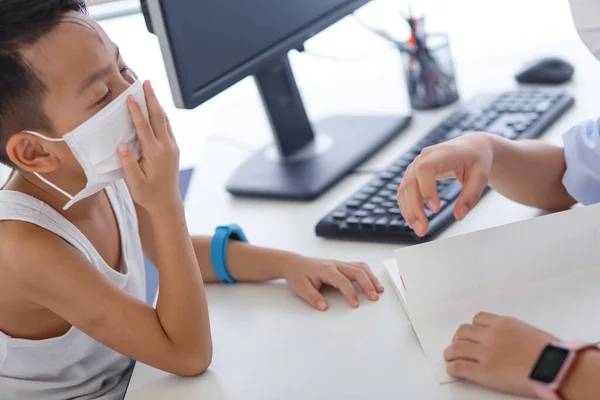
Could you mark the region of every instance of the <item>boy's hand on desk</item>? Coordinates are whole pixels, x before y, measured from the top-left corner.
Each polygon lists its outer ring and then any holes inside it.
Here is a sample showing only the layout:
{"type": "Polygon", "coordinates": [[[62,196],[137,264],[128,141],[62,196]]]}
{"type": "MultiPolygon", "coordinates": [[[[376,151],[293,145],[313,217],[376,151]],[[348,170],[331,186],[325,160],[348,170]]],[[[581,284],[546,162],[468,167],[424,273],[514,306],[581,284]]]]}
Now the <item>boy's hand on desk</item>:
{"type": "Polygon", "coordinates": [[[428,219],[425,213],[424,204],[433,212],[439,212],[441,208],[441,202],[436,186],[436,181],[456,178],[462,184],[463,188],[455,206],[454,213],[457,220],[462,220],[475,205],[479,202],[481,194],[487,185],[492,166],[493,154],[493,147],[489,134],[479,133],[471,133],[441,144],[425,148],[408,167],[402,181],[397,197],[402,216],[418,236],[425,236],[429,229],[428,219]]]}
{"type": "Polygon", "coordinates": [[[342,292],[353,309],[359,307],[358,294],[352,282],[356,282],[366,294],[368,299],[372,301],[378,300],[380,294],[385,290],[365,263],[351,263],[323,260],[299,256],[295,256],[285,268],[284,277],[293,291],[299,296],[315,308],[321,311],[327,310],[328,305],[324,297],[319,291],[325,284],[334,287],[342,292]]]}
{"type": "Polygon", "coordinates": [[[443,355],[448,363],[448,372],[450,376],[469,380],[486,387],[503,392],[522,396],[535,397],[535,390],[529,379],[530,372],[546,345],[558,341],[555,337],[513,318],[501,317],[487,313],[480,313],[474,319],[472,324],[467,324],[460,327],[453,338],[453,342],[443,355]]]}

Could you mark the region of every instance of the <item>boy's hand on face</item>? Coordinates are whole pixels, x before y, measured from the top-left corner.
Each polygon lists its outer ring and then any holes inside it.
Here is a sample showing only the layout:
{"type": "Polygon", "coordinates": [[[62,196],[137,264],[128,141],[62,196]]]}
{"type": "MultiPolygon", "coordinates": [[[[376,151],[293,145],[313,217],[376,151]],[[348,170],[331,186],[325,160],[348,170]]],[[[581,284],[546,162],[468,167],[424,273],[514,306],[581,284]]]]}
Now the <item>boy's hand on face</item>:
{"type": "Polygon", "coordinates": [[[403,217],[418,236],[425,236],[429,230],[428,219],[425,214],[424,207],[425,202],[431,211],[440,212],[440,199],[437,192],[436,181],[454,178],[458,179],[463,187],[455,207],[454,213],[457,220],[462,220],[467,214],[478,202],[483,191],[487,184],[491,170],[493,157],[493,148],[487,134],[479,133],[472,133],[435,146],[425,148],[407,169],[397,195],[399,206],[403,217]]]}
{"type": "Polygon", "coordinates": [[[535,397],[535,390],[529,379],[530,372],[546,345],[558,341],[555,337],[513,318],[502,317],[487,313],[480,313],[474,319],[472,324],[467,324],[460,327],[453,338],[453,343],[446,349],[444,356],[448,364],[447,368],[450,376],[469,380],[486,387],[503,392],[522,396],[535,397]]]}
{"type": "Polygon", "coordinates": [[[283,275],[291,289],[301,298],[318,310],[325,311],[328,307],[327,301],[319,291],[325,284],[340,290],[347,299],[351,307],[355,308],[359,306],[358,294],[352,282],[357,283],[371,301],[377,301],[384,289],[367,265],[363,263],[350,263],[317,259],[294,255],[292,260],[286,266],[283,275]]]}
{"type": "Polygon", "coordinates": [[[150,212],[162,212],[174,205],[180,204],[181,200],[178,187],[179,159],[179,150],[168,119],[156,96],[149,81],[144,83],[144,87],[149,115],[149,121],[145,116],[139,103],[131,96],[128,100],[128,106],[135,126],[141,149],[141,158],[138,162],[128,145],[124,144],[119,147],[119,155],[124,168],[126,182],[135,202],[150,212]]]}

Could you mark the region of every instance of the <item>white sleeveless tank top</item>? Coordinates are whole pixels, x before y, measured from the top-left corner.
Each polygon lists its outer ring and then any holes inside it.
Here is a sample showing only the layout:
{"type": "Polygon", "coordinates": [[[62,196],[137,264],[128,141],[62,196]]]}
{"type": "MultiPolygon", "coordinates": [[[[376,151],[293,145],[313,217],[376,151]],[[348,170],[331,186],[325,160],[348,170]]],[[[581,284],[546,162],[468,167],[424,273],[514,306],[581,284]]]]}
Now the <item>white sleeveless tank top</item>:
{"type": "MultiPolygon", "coordinates": [[[[123,399],[133,361],[96,341],[73,326],[65,335],[54,339],[36,341],[11,338],[0,331],[0,400],[28,400],[32,399],[55,400],[76,399],[80,400],[95,399],[123,399]]],[[[143,253],[138,231],[138,223],[134,205],[125,183],[120,181],[105,189],[115,214],[121,235],[123,264],[120,272],[114,271],[103,259],[90,242],[74,225],[45,203],[22,193],[11,191],[0,191],[0,220],[22,221],[36,225],[58,235],[77,249],[113,284],[141,300],[145,300],[145,275],[143,253]]]]}

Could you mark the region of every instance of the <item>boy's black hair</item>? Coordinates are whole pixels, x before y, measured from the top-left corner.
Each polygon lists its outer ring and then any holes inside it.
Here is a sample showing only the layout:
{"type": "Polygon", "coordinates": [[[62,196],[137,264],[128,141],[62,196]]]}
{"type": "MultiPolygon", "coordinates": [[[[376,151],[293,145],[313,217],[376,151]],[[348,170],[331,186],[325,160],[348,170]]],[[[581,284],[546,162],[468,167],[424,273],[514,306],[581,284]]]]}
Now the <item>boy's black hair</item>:
{"type": "Polygon", "coordinates": [[[27,61],[23,55],[23,49],[36,43],[51,31],[59,24],[66,13],[70,11],[85,13],[86,7],[85,0],[0,0],[0,163],[14,168],[6,153],[6,146],[10,135],[25,129],[52,131],[52,126],[43,109],[43,100],[47,89],[33,67],[27,61]]]}

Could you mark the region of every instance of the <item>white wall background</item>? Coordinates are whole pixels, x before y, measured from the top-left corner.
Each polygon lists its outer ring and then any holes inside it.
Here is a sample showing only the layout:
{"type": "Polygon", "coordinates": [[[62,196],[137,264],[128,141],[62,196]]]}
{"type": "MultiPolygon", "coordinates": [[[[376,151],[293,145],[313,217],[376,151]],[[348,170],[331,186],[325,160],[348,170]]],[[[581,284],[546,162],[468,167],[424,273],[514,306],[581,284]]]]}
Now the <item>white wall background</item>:
{"type": "MultiPolygon", "coordinates": [[[[444,32],[450,35],[461,94],[465,100],[482,91],[502,91],[516,86],[512,75],[528,61],[550,55],[564,56],[569,60],[573,54],[586,53],[587,62],[576,65],[579,69],[598,68],[598,64],[582,45],[575,32],[570,16],[568,2],[564,0],[508,0],[487,2],[478,0],[413,0],[414,10],[427,14],[427,25],[432,32],[444,32]],[[480,67],[473,73],[473,64],[480,67]]],[[[389,45],[363,29],[350,17],[307,42],[307,49],[313,52],[341,58],[360,58],[353,62],[337,62],[292,52],[291,59],[307,110],[313,121],[330,114],[355,114],[404,113],[409,110],[399,55],[389,45]]],[[[140,77],[152,80],[158,94],[171,119],[182,153],[182,166],[195,165],[206,146],[207,138],[217,136],[233,139],[255,149],[271,141],[271,133],[261,127],[269,126],[252,78],[245,79],[195,110],[177,110],[173,104],[157,39],[147,32],[141,14],[127,17],[107,20],[100,22],[113,40],[117,42],[125,59],[140,77]],[[243,132],[239,132],[240,120],[248,127],[243,132]]],[[[396,11],[401,8],[406,11],[408,0],[376,0],[356,13],[361,19],[372,25],[391,30],[399,39],[407,36],[407,28],[396,11]]]]}
{"type": "Polygon", "coordinates": [[[0,166],[0,186],[4,184],[7,179],[10,172],[11,171],[7,168],[1,165],[0,166]]]}

